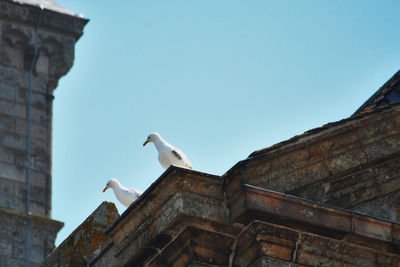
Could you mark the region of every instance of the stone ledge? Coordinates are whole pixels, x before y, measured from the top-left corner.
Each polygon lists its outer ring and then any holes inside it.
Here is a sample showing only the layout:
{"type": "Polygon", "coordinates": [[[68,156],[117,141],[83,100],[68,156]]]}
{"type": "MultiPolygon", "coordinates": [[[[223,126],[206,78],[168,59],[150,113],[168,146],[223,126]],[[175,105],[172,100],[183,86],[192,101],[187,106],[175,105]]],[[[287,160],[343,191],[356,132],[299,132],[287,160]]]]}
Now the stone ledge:
{"type": "Polygon", "coordinates": [[[400,226],[399,224],[368,216],[363,214],[325,205],[289,195],[249,185],[243,185],[242,195],[231,203],[231,222],[240,222],[245,224],[251,219],[248,212],[253,211],[267,213],[271,216],[297,221],[303,225],[309,224],[319,228],[327,228],[332,230],[374,239],[399,245],[400,241],[397,230],[400,226]]]}
{"type": "MultiPolygon", "coordinates": [[[[45,9],[43,13],[44,15],[42,19],[41,26],[50,29],[74,36],[76,40],[80,38],[83,33],[83,29],[89,20],[80,17],[74,16],[69,15],[64,13],[60,13],[47,9],[45,9]]],[[[40,7],[31,5],[15,3],[10,1],[0,0],[0,18],[5,18],[13,21],[17,20],[25,23],[29,25],[36,26],[38,19],[40,15],[40,7]]]]}
{"type": "Polygon", "coordinates": [[[59,221],[40,216],[35,215],[27,216],[29,215],[25,212],[17,212],[11,209],[5,208],[0,206],[0,216],[8,216],[13,217],[15,221],[26,222],[30,216],[31,223],[34,225],[47,225],[47,227],[51,227],[56,232],[58,232],[64,225],[64,223],[59,221]]]}
{"type": "Polygon", "coordinates": [[[398,262],[400,258],[397,252],[400,228],[398,224],[374,218],[339,208],[331,207],[289,195],[244,184],[233,196],[226,193],[219,177],[181,168],[171,167],[110,227],[106,231],[112,241],[101,252],[101,256],[90,262],[90,266],[102,266],[111,262],[117,266],[159,266],[165,264],[188,264],[192,260],[207,261],[207,256],[212,264],[227,264],[229,253],[234,258],[237,253],[249,264],[255,255],[248,255],[246,249],[282,260],[301,263],[310,259],[307,253],[318,253],[314,250],[297,250],[297,243],[309,243],[316,248],[319,242],[327,247],[339,245],[343,249],[335,258],[341,263],[348,255],[347,247],[358,249],[365,255],[369,251],[375,253],[377,257],[387,257],[394,262],[398,262]],[[257,244],[253,246],[241,245],[237,252],[235,243],[245,242],[244,234],[254,237],[257,244]],[[251,226],[262,225],[263,230],[254,236],[251,226]],[[214,249],[210,252],[209,247],[222,240],[226,240],[214,249]],[[273,230],[269,236],[269,229],[279,229],[281,234],[275,235],[273,230]],[[297,261],[294,255],[298,252],[302,258],[297,261]]]}
{"type": "Polygon", "coordinates": [[[109,237],[103,234],[104,230],[120,216],[114,204],[110,202],[103,202],[90,216],[67,237],[44,261],[41,266],[84,266],[89,262],[91,258],[101,251],[107,244],[110,240],[109,237]]]}

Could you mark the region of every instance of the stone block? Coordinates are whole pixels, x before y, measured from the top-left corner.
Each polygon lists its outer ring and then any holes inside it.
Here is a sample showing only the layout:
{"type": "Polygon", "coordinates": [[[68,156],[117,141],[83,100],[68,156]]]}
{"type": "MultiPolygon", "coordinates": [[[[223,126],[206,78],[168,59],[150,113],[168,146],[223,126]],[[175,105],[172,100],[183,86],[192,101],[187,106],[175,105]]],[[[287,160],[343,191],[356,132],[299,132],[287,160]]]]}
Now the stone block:
{"type": "Polygon", "coordinates": [[[51,113],[50,115],[49,111],[44,111],[36,108],[32,108],[32,121],[39,123],[46,126],[50,125],[51,121],[51,113]]]}
{"type": "MultiPolygon", "coordinates": [[[[51,141],[50,139],[44,140],[46,139],[32,138],[32,150],[34,155],[41,155],[39,156],[50,158],[51,146],[51,141]]],[[[51,137],[50,135],[49,139],[51,137]]]]}
{"type": "MultiPolygon", "coordinates": [[[[53,92],[51,91],[53,90],[49,89],[49,83],[50,85],[49,77],[46,75],[39,74],[34,76],[32,83],[33,92],[35,93],[39,93],[46,94],[53,92]]],[[[28,88],[28,86],[25,86],[25,88],[28,88]]]]}
{"type": "Polygon", "coordinates": [[[0,100],[0,114],[11,116],[18,118],[27,118],[27,106],[23,104],[22,104],[1,99],[0,100]]]}
{"type": "Polygon", "coordinates": [[[268,160],[268,164],[270,164],[271,168],[270,172],[268,174],[271,178],[280,177],[285,175],[296,170],[297,169],[301,168],[307,164],[307,155],[305,149],[301,149],[299,150],[292,151],[288,153],[283,152],[282,155],[277,156],[268,160]]]}
{"type": "MultiPolygon", "coordinates": [[[[38,150],[33,146],[38,139],[32,139],[32,147],[31,166],[30,166],[32,170],[36,171],[43,172],[50,174],[51,170],[51,163],[49,155],[45,152],[44,153],[43,149],[38,150]]],[[[16,156],[15,161],[17,166],[21,168],[27,168],[26,152],[25,154],[21,154],[16,156]]]]}
{"type": "Polygon", "coordinates": [[[50,73],[49,72],[50,59],[48,55],[43,53],[44,52],[40,51],[41,52],[38,57],[35,67],[36,72],[46,74],[50,73]]]}
{"type": "Polygon", "coordinates": [[[21,49],[14,48],[10,47],[0,46],[0,64],[11,67],[19,68],[19,69],[23,68],[24,58],[24,51],[21,49]]]}
{"type": "Polygon", "coordinates": [[[360,136],[358,132],[359,131],[353,130],[344,133],[342,132],[336,134],[338,135],[333,136],[321,141],[319,144],[320,149],[322,154],[326,156],[329,155],[336,155],[348,151],[353,148],[351,147],[358,146],[359,146],[360,140],[360,136]]]}
{"type": "Polygon", "coordinates": [[[291,256],[293,252],[291,248],[284,246],[279,245],[271,243],[262,243],[261,246],[261,250],[264,254],[264,255],[282,260],[286,261],[290,261],[291,260],[291,256]]]}
{"type": "Polygon", "coordinates": [[[2,81],[2,84],[5,85],[17,86],[21,85],[21,82],[26,82],[26,74],[22,73],[21,72],[21,71],[15,68],[5,67],[0,64],[0,81],[2,81]]]}
{"type": "Polygon", "coordinates": [[[4,115],[0,117],[0,130],[5,130],[11,132],[15,131],[16,125],[16,120],[13,118],[9,116],[4,115]]]}
{"type": "Polygon", "coordinates": [[[366,122],[368,123],[363,123],[360,129],[361,136],[364,144],[367,144],[372,142],[376,142],[380,140],[385,139],[386,137],[398,134],[400,133],[399,125],[397,122],[395,117],[390,114],[382,114],[384,115],[379,115],[371,118],[372,121],[366,122]]]}
{"type": "Polygon", "coordinates": [[[12,242],[12,257],[16,259],[24,260],[25,258],[25,246],[24,242],[12,242]]]}
{"type": "Polygon", "coordinates": [[[277,259],[265,257],[264,255],[253,262],[249,267],[301,267],[303,266],[292,262],[282,261],[277,259]]]}
{"type": "Polygon", "coordinates": [[[15,160],[14,151],[8,148],[1,146],[0,147],[0,162],[12,164],[14,164],[15,160]]]}
{"type": "Polygon", "coordinates": [[[395,203],[400,199],[400,192],[394,193],[381,198],[373,199],[355,206],[350,208],[353,210],[358,211],[364,214],[391,221],[400,222],[400,207],[399,203],[395,203]]]}
{"type": "MultiPolygon", "coordinates": [[[[4,265],[4,266],[21,267],[26,267],[25,260],[10,258],[6,259],[5,258],[4,265]]],[[[30,264],[29,266],[31,266],[30,264]]]]}
{"type": "MultiPolygon", "coordinates": [[[[50,131],[49,126],[45,126],[41,124],[34,122],[32,122],[31,135],[34,138],[38,138],[44,140],[49,140],[50,136],[50,131]]],[[[28,120],[18,119],[16,121],[16,132],[19,134],[26,136],[28,135],[28,120]]]]}
{"type": "Polygon", "coordinates": [[[42,247],[45,246],[46,242],[46,239],[49,239],[51,235],[47,230],[41,227],[32,227],[31,232],[31,245],[34,246],[42,247]]]}
{"type": "Polygon", "coordinates": [[[39,266],[41,265],[39,264],[43,261],[44,255],[45,257],[44,248],[41,246],[36,246],[32,244],[31,245],[29,252],[29,258],[31,262],[35,263],[39,266]]]}
{"type": "Polygon", "coordinates": [[[47,185],[49,185],[50,187],[51,182],[51,178],[49,174],[47,174],[44,172],[32,170],[31,173],[31,184],[35,186],[38,186],[43,188],[47,185]]]}
{"type": "MultiPolygon", "coordinates": [[[[43,92],[37,92],[33,90],[32,93],[32,106],[40,110],[46,111],[51,109],[52,101],[53,97],[47,93],[43,92]]],[[[28,97],[28,88],[18,88],[16,96],[16,100],[18,103],[27,104],[29,100],[28,97]]]]}
{"type": "Polygon", "coordinates": [[[24,200],[14,196],[2,194],[0,196],[0,207],[4,207],[7,208],[12,209],[18,212],[22,212],[26,210],[26,204],[24,200]]]}
{"type": "MultiPolygon", "coordinates": [[[[35,186],[31,184],[31,201],[33,201],[39,204],[45,205],[47,202],[48,197],[47,197],[45,185],[38,187],[40,186],[35,186]]],[[[26,199],[27,195],[27,184],[25,183],[18,182],[14,182],[13,189],[14,187],[14,193],[13,195],[17,197],[22,199],[26,199]]]]}
{"type": "Polygon", "coordinates": [[[33,107],[38,109],[41,110],[47,111],[51,110],[52,104],[53,96],[49,94],[37,93],[33,93],[32,98],[32,103],[33,107]]]}
{"type": "Polygon", "coordinates": [[[32,155],[32,160],[31,167],[32,169],[37,171],[49,173],[51,172],[51,164],[50,159],[47,154],[41,153],[34,153],[33,157],[32,155]]]}
{"type": "Polygon", "coordinates": [[[15,165],[8,164],[6,163],[0,162],[0,177],[12,180],[21,182],[25,182],[26,176],[26,170],[23,168],[19,167],[15,165]]]}
{"type": "Polygon", "coordinates": [[[383,139],[381,139],[375,142],[369,142],[364,144],[365,146],[365,151],[368,156],[369,160],[376,160],[390,155],[396,153],[400,151],[400,135],[396,135],[396,136],[387,137],[383,139]]]}
{"type": "Polygon", "coordinates": [[[12,254],[12,249],[11,240],[7,240],[2,238],[0,238],[0,266],[2,266],[1,263],[1,259],[5,257],[8,258],[10,258],[12,254]]]}
{"type": "Polygon", "coordinates": [[[329,176],[330,172],[325,162],[316,162],[318,163],[311,164],[286,175],[277,179],[280,185],[276,190],[282,192],[287,192],[303,186],[309,184],[316,182],[329,176]]]}
{"type": "Polygon", "coordinates": [[[368,218],[364,216],[359,216],[359,215],[353,217],[353,225],[352,223],[353,232],[356,234],[362,233],[362,235],[380,240],[385,241],[391,241],[392,237],[391,232],[392,228],[392,224],[387,222],[379,221],[375,219],[371,218],[368,218]]]}
{"type": "Polygon", "coordinates": [[[24,88],[20,87],[17,90],[16,97],[16,101],[20,103],[25,104],[25,105],[28,104],[28,96],[29,98],[28,93],[29,95],[28,90],[28,88],[24,88]]]}
{"type": "MultiPolygon", "coordinates": [[[[10,248],[10,254],[12,250],[11,246],[13,241],[14,242],[24,242],[25,238],[25,228],[23,227],[15,221],[11,221],[13,222],[7,220],[7,223],[3,222],[0,223],[0,225],[2,228],[0,231],[0,236],[1,242],[6,242],[7,246],[11,247],[10,248]]],[[[0,218],[4,220],[6,218],[0,218]]]]}
{"type": "Polygon", "coordinates": [[[32,201],[31,203],[30,201],[30,210],[32,213],[33,214],[39,216],[47,217],[48,215],[47,207],[45,205],[37,203],[32,201]]]}
{"type": "Polygon", "coordinates": [[[0,98],[7,99],[5,100],[15,101],[16,97],[16,90],[15,86],[13,86],[5,84],[0,84],[0,98]]]}
{"type": "Polygon", "coordinates": [[[2,145],[6,147],[25,151],[27,148],[27,140],[26,136],[19,135],[12,133],[7,133],[9,134],[4,134],[2,140],[2,145]]]}
{"type": "Polygon", "coordinates": [[[347,153],[335,156],[329,160],[328,161],[329,168],[333,175],[356,167],[367,162],[368,160],[364,152],[360,150],[356,150],[354,151],[348,151],[347,153]]]}
{"type": "Polygon", "coordinates": [[[329,240],[315,236],[305,235],[297,251],[297,263],[309,266],[342,266],[346,264],[348,266],[374,266],[376,254],[369,250],[359,247],[333,240],[329,240]]]}
{"type": "Polygon", "coordinates": [[[16,182],[9,179],[0,178],[0,194],[13,195],[14,185],[16,182]]]}
{"type": "Polygon", "coordinates": [[[49,197],[50,192],[46,190],[46,185],[40,186],[33,186],[32,184],[31,189],[31,199],[39,204],[47,205],[49,197]]]}

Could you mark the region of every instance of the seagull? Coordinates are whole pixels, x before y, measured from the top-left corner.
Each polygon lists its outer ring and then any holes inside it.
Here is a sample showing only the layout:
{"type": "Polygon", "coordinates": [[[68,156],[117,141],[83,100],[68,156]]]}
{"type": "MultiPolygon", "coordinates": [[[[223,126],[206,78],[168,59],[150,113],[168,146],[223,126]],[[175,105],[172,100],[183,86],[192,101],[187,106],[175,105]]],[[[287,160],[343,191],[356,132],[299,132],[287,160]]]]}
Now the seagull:
{"type": "Polygon", "coordinates": [[[159,134],[154,132],[149,135],[143,145],[144,147],[147,143],[152,142],[158,151],[158,159],[163,168],[166,169],[171,165],[192,169],[190,161],[180,149],[173,146],[164,140],[159,134]]]}
{"type": "Polygon", "coordinates": [[[103,190],[103,194],[108,188],[112,188],[116,197],[124,206],[129,207],[131,203],[135,201],[135,200],[143,193],[136,189],[127,188],[121,185],[119,181],[116,179],[110,179],[107,183],[105,188],[103,190]]]}

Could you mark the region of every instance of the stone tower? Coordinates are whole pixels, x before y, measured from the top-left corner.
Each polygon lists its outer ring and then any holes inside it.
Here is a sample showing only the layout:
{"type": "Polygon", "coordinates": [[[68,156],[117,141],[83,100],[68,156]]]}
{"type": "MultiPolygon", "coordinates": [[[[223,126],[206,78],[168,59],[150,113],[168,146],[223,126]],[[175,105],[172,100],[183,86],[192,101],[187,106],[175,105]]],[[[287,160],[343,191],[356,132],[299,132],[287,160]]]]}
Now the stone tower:
{"type": "Polygon", "coordinates": [[[51,219],[51,186],[52,108],[53,92],[60,78],[67,73],[73,64],[75,43],[80,37],[87,20],[62,7],[50,0],[0,0],[0,266],[37,266],[54,248],[55,237],[64,224],[51,219]]]}

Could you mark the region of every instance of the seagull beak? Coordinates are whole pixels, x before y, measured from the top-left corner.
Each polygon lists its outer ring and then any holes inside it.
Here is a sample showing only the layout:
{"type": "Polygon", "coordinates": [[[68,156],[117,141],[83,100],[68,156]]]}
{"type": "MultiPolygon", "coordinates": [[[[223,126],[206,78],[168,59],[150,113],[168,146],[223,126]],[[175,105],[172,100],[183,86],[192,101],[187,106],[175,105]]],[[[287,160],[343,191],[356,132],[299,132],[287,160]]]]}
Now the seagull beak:
{"type": "Polygon", "coordinates": [[[110,187],[106,186],[103,190],[103,193],[110,187]]]}
{"type": "Polygon", "coordinates": [[[143,143],[143,147],[147,145],[146,144],[149,142],[147,140],[143,143]]]}

